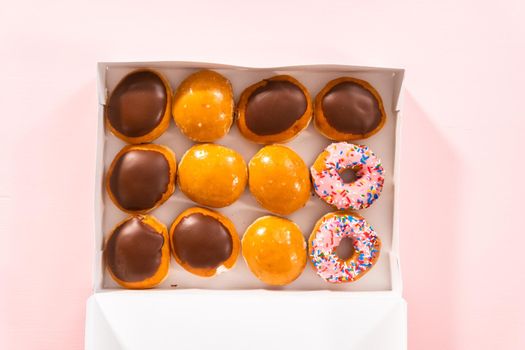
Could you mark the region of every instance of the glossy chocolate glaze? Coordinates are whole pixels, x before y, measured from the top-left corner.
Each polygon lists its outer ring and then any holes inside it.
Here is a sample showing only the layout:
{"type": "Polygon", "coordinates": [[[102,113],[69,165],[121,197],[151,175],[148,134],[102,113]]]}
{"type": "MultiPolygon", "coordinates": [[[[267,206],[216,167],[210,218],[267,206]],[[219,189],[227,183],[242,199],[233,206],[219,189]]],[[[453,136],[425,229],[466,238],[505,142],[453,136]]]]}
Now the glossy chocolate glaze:
{"type": "Polygon", "coordinates": [[[138,137],[146,135],[159,125],[165,112],[167,101],[167,91],[160,77],[154,73],[149,71],[141,71],[132,73],[121,80],[111,95],[106,106],[105,114],[111,125],[122,134],[129,137],[138,137]]]}
{"type": "Polygon", "coordinates": [[[218,267],[231,256],[233,248],[232,238],[227,228],[215,218],[201,213],[194,213],[183,218],[177,225],[173,231],[171,237],[176,254],[182,262],[187,264],[195,268],[204,268],[208,269],[218,267]]]}
{"type": "Polygon", "coordinates": [[[163,194],[167,191],[170,180],[169,164],[165,156],[161,152],[146,150],[132,150],[125,153],[117,160],[110,177],[109,184],[114,197],[124,209],[133,211],[150,209],[162,198],[163,194]]]}
{"type": "Polygon", "coordinates": [[[246,107],[245,116],[246,126],[254,133],[258,135],[271,135],[281,133],[289,128],[305,113],[307,106],[307,101],[305,96],[301,89],[296,85],[288,81],[276,80],[267,80],[266,84],[256,89],[249,98],[246,107]]]}
{"type": "Polygon", "coordinates": [[[355,251],[354,248],[354,242],[352,238],[350,237],[343,237],[340,242],[335,252],[338,257],[343,260],[347,260],[352,257],[355,251]]]}
{"type": "Polygon", "coordinates": [[[109,268],[117,278],[123,281],[130,282],[135,282],[142,281],[154,275],[160,266],[162,254],[161,249],[164,242],[163,236],[155,231],[152,227],[144,223],[137,217],[133,217],[117,228],[108,240],[104,253],[105,259],[109,268]]]}
{"type": "Polygon", "coordinates": [[[366,134],[374,130],[379,124],[381,120],[381,111],[378,101],[372,93],[357,83],[351,82],[342,82],[334,87],[325,94],[322,101],[322,107],[324,115],[329,125],[340,132],[355,134],[366,134]]]}

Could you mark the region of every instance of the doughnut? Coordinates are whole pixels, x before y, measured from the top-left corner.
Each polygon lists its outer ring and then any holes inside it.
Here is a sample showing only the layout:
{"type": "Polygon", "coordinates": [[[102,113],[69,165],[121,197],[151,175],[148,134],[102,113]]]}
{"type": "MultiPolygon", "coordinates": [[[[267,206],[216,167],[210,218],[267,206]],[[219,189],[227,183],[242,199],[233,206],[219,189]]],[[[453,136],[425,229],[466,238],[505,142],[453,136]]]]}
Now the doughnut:
{"type": "Polygon", "coordinates": [[[152,142],[167,130],[170,120],[172,93],[170,85],[166,78],[158,72],[150,69],[140,69],[132,72],[124,77],[118,84],[111,93],[104,109],[104,113],[107,127],[114,135],[128,143],[133,144],[152,142]]]}
{"type": "Polygon", "coordinates": [[[327,282],[334,283],[352,282],[358,280],[370,270],[379,258],[381,246],[381,241],[371,226],[360,216],[354,213],[346,212],[333,212],[325,215],[318,220],[309,239],[309,255],[317,274],[327,282]]]}
{"type": "Polygon", "coordinates": [[[271,212],[282,215],[287,215],[292,213],[305,205],[310,197],[311,192],[311,187],[308,168],[302,159],[294,151],[287,147],[280,145],[271,145],[264,147],[258,151],[256,155],[250,160],[248,168],[249,178],[249,189],[260,205],[271,212]]]}
{"type": "Polygon", "coordinates": [[[234,100],[232,86],[228,79],[216,72],[209,70],[202,70],[190,75],[184,80],[178,88],[174,96],[172,114],[176,124],[183,134],[192,140],[198,142],[210,142],[218,140],[227,134],[233,122],[234,104],[234,100]]]}
{"type": "Polygon", "coordinates": [[[200,144],[192,147],[185,153],[180,162],[178,172],[178,183],[181,190],[188,198],[197,203],[206,206],[218,208],[228,206],[234,202],[240,197],[244,190],[247,182],[247,169],[245,161],[240,154],[229,148],[214,144],[200,144]]]}
{"type": "Polygon", "coordinates": [[[242,135],[249,140],[257,143],[264,144],[287,142],[308,126],[312,116],[312,103],[308,90],[296,79],[287,75],[279,75],[261,81],[248,87],[242,93],[237,108],[237,125],[242,135]]]}
{"type": "Polygon", "coordinates": [[[217,212],[207,209],[195,207],[186,210],[177,217],[170,228],[171,251],[178,264],[188,271],[199,276],[206,277],[212,277],[233,267],[238,257],[240,246],[240,241],[238,235],[232,222],[226,217],[217,212]]]}
{"type": "Polygon", "coordinates": [[[315,99],[314,106],[314,124],[318,131],[326,137],[332,140],[339,141],[345,141],[368,138],[378,132],[383,126],[386,120],[386,115],[383,103],[381,97],[375,88],[367,82],[359,79],[348,77],[341,77],[327,83],[325,87],[319,92],[315,99]]]}
{"type": "Polygon", "coordinates": [[[306,243],[302,233],[298,225],[287,219],[274,216],[264,216],[255,220],[246,230],[242,239],[242,255],[252,273],[260,280],[270,285],[285,285],[290,283],[299,277],[305,267],[307,259],[306,248],[306,243]]]}
{"type": "Polygon", "coordinates": [[[153,144],[143,144],[141,145],[129,145],[125,147],[117,154],[109,168],[106,180],[106,189],[110,198],[119,209],[129,213],[144,214],[163,204],[173,193],[175,189],[176,163],[175,154],[165,146],[153,144]]]}
{"type": "Polygon", "coordinates": [[[310,170],[314,189],[317,195],[327,203],[339,209],[359,210],[369,207],[379,196],[382,190],[384,182],[384,170],[380,161],[368,147],[344,142],[330,144],[317,158],[310,170]]]}
{"type": "Polygon", "coordinates": [[[121,287],[132,289],[140,289],[151,288],[161,283],[167,276],[170,262],[169,241],[166,227],[154,217],[149,215],[130,216],[117,225],[108,238],[104,248],[103,257],[110,275],[121,287]]]}

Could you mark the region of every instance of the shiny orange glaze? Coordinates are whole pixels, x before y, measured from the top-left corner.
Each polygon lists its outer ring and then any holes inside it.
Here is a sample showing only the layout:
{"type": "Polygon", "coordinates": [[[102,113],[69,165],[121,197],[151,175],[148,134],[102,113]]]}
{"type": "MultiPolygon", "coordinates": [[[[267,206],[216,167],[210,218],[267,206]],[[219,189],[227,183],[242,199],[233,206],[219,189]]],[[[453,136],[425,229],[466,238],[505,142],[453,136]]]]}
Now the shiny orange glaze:
{"type": "Polygon", "coordinates": [[[172,113],[176,124],[182,132],[189,138],[195,141],[202,142],[209,142],[217,140],[227,134],[233,122],[234,100],[232,87],[229,81],[221,75],[213,71],[207,70],[201,70],[191,75],[184,80],[178,88],[174,96],[172,113]]]}
{"type": "Polygon", "coordinates": [[[281,215],[287,215],[304,206],[310,197],[311,187],[308,168],[304,162],[294,151],[287,147],[279,145],[271,145],[263,148],[249,161],[249,187],[251,192],[259,203],[268,210],[281,215]]]}
{"type": "Polygon", "coordinates": [[[194,146],[187,151],[182,158],[179,164],[178,175],[178,181],[181,191],[189,198],[199,204],[216,208],[228,206],[237,200],[241,195],[245,188],[247,180],[247,169],[245,161],[239,153],[229,148],[214,144],[202,144],[194,146]]]}
{"type": "Polygon", "coordinates": [[[289,220],[274,216],[264,216],[253,222],[247,229],[242,239],[242,254],[251,271],[257,278],[266,283],[272,285],[285,285],[290,283],[300,276],[306,265],[306,243],[301,231],[297,224],[289,220]]]}

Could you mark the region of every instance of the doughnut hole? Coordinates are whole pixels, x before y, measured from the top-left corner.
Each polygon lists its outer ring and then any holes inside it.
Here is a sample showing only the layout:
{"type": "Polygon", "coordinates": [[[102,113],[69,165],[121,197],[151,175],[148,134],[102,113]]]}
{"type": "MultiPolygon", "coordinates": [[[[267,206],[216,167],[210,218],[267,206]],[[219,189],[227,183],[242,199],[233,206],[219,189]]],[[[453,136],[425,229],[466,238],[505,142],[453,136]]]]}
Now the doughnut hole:
{"type": "Polygon", "coordinates": [[[349,259],[354,255],[355,251],[354,244],[354,240],[350,237],[343,237],[338,245],[335,250],[335,254],[342,260],[345,261],[349,259]]]}
{"type": "Polygon", "coordinates": [[[352,183],[358,180],[361,176],[360,172],[362,167],[358,166],[354,166],[356,167],[349,167],[341,169],[338,173],[341,178],[342,182],[346,184],[352,183]]]}

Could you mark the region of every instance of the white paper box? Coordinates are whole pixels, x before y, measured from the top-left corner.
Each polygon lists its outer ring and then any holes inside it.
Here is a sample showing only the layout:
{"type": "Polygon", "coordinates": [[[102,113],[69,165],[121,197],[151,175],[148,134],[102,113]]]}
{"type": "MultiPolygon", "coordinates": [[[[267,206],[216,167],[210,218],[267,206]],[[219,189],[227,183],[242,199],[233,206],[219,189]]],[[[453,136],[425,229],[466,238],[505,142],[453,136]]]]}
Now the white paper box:
{"type": "MultiPolygon", "coordinates": [[[[102,63],[98,64],[99,121],[96,186],[96,211],[94,294],[88,301],[86,325],[86,349],[194,349],[212,345],[216,348],[247,349],[314,348],[335,346],[347,349],[406,349],[406,305],[401,296],[402,288],[398,254],[396,179],[399,167],[398,143],[400,124],[400,99],[404,70],[396,69],[326,65],[273,68],[250,68],[187,62],[148,62],[144,63],[102,63]],[[324,282],[309,265],[297,280],[285,287],[269,288],[250,273],[241,257],[232,270],[211,279],[197,277],[185,271],[172,260],[168,279],[156,290],[134,291],[120,289],[105,272],[102,260],[103,242],[114,226],[127,216],[113,205],[104,190],[103,182],[105,173],[115,154],[124,146],[123,142],[104,130],[103,109],[108,93],[125,74],[138,67],[154,68],[166,75],[174,90],[186,76],[201,68],[211,68],[231,79],[236,100],[244,88],[265,78],[279,74],[291,74],[306,86],[313,98],[329,80],[343,76],[361,78],[371,83],[381,93],[387,114],[387,121],[380,133],[359,142],[369,146],[381,159],[386,172],[384,188],[380,198],[368,209],[360,211],[378,233],[382,241],[381,255],[376,265],[366,276],[356,282],[337,285],[324,282]]],[[[217,210],[231,218],[240,235],[255,218],[266,214],[246,190],[242,197],[230,207],[217,210]]],[[[329,141],[316,132],[312,124],[287,146],[295,150],[310,166],[329,141]]],[[[306,207],[287,217],[298,223],[307,239],[318,218],[331,209],[313,195],[306,207]]],[[[168,226],[182,210],[194,205],[177,189],[175,195],[151,213],[168,226]]],[[[228,135],[217,142],[235,149],[248,161],[261,147],[243,139],[234,125],[228,135]]],[[[175,151],[178,160],[193,143],[183,136],[172,122],[168,131],[154,142],[167,145],[175,151]]]]}

